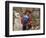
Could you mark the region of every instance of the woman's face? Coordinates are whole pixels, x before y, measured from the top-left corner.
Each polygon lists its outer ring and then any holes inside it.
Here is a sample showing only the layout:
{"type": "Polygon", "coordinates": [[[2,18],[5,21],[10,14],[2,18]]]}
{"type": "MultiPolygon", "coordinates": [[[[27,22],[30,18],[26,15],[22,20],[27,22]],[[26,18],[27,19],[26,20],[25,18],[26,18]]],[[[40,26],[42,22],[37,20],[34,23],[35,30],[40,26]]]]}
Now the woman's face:
{"type": "Polygon", "coordinates": [[[29,15],[29,12],[27,12],[26,15],[29,15]]]}

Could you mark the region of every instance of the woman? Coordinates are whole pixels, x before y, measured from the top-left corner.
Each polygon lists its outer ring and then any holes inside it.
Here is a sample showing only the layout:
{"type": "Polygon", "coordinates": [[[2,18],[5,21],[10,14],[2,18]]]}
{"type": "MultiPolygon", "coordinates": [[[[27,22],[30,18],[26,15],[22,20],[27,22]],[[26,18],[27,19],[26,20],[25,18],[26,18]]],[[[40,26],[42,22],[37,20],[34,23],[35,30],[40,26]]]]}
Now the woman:
{"type": "Polygon", "coordinates": [[[22,22],[23,26],[23,30],[26,30],[28,25],[28,30],[31,26],[31,22],[30,24],[31,18],[29,14],[32,13],[28,10],[26,10],[23,17],[22,22]]]}

